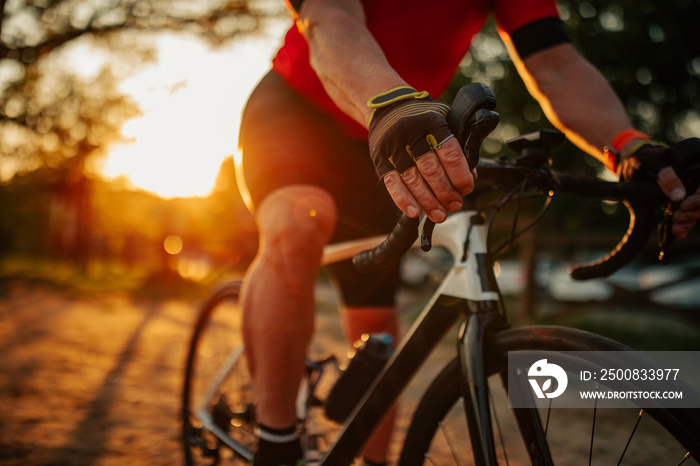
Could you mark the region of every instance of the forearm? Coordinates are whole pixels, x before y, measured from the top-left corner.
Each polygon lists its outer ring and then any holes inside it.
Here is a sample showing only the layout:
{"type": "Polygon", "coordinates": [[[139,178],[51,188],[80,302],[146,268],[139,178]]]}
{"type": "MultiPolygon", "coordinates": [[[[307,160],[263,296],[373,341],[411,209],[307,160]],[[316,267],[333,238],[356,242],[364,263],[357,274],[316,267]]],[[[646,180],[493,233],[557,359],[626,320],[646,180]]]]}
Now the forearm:
{"type": "Polygon", "coordinates": [[[516,55],[515,63],[531,94],[538,100],[550,122],[565,133],[571,141],[591,155],[603,161],[603,148],[611,143],[620,132],[632,126],[622,103],[602,74],[576,52],[570,44],[562,44],[535,54],[520,62],[516,55]]]}
{"type": "Polygon", "coordinates": [[[378,45],[365,26],[363,9],[359,1],[321,0],[306,0],[300,12],[299,23],[309,45],[311,64],[329,95],[342,110],[366,127],[370,112],[366,104],[369,99],[383,92],[406,84],[404,80],[392,69],[378,45]]]}
{"type": "MultiPolygon", "coordinates": [[[[632,128],[623,105],[601,73],[579,55],[570,44],[558,45],[534,54],[521,61],[509,40],[506,36],[505,41],[520,73],[533,96],[538,100],[550,121],[565,133],[572,142],[603,162],[610,170],[617,169],[618,163],[628,157],[633,147],[639,148],[637,154],[641,154],[638,143],[644,139],[624,139],[619,149],[619,156],[607,161],[602,149],[611,144],[622,131],[632,128]]],[[[680,203],[679,209],[673,216],[673,234],[682,239],[691,231],[700,216],[700,189],[689,195],[675,171],[669,166],[664,166],[654,176],[663,193],[672,201],[680,203]]],[[[652,152],[647,148],[647,157],[659,157],[666,163],[664,152],[652,152]]],[[[636,156],[635,164],[639,164],[640,157],[636,156]]],[[[651,165],[659,165],[658,158],[651,165]]]]}

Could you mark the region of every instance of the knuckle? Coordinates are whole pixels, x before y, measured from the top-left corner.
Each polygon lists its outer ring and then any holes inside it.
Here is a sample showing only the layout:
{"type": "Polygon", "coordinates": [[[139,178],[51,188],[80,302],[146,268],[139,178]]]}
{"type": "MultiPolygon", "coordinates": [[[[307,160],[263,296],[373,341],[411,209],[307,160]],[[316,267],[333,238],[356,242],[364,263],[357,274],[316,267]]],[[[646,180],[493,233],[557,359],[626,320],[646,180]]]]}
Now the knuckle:
{"type": "Polygon", "coordinates": [[[462,194],[468,194],[473,188],[474,180],[464,156],[461,150],[450,150],[440,154],[440,158],[443,166],[449,177],[453,186],[462,194]]]}
{"type": "Polygon", "coordinates": [[[391,172],[384,176],[383,181],[387,189],[391,192],[394,190],[398,189],[401,182],[401,179],[396,172],[391,172]]]}
{"type": "Polygon", "coordinates": [[[464,155],[461,150],[457,147],[458,148],[449,148],[439,151],[439,155],[444,165],[452,167],[461,168],[466,165],[466,160],[464,155]]]}
{"type": "Polygon", "coordinates": [[[455,180],[454,185],[458,189],[460,193],[465,195],[470,193],[474,187],[474,178],[471,173],[467,172],[464,177],[455,180]]]}
{"type": "Polygon", "coordinates": [[[691,211],[680,211],[675,213],[673,217],[673,221],[677,224],[694,223],[700,218],[700,211],[696,210],[691,211]]]}
{"type": "Polygon", "coordinates": [[[429,153],[419,158],[418,158],[416,162],[422,174],[426,176],[431,177],[439,176],[442,172],[442,168],[439,160],[433,153],[429,153]]]}
{"type": "Polygon", "coordinates": [[[438,199],[445,204],[460,199],[459,193],[450,185],[446,184],[440,184],[433,187],[433,190],[438,199]]]}
{"type": "Polygon", "coordinates": [[[418,189],[411,192],[419,204],[423,209],[427,211],[440,207],[440,203],[439,203],[430,189],[418,189]]]}
{"type": "Polygon", "coordinates": [[[681,223],[686,223],[688,218],[687,214],[685,214],[681,212],[677,212],[677,213],[673,215],[673,221],[674,225],[683,224],[681,223]]]}
{"type": "Polygon", "coordinates": [[[679,207],[680,211],[687,212],[700,211],[700,196],[692,195],[687,198],[681,203],[679,207]]]}
{"type": "Polygon", "coordinates": [[[411,199],[411,195],[404,182],[397,172],[393,171],[386,175],[383,180],[386,188],[396,205],[400,207],[404,206],[410,203],[411,199]]]}
{"type": "Polygon", "coordinates": [[[412,187],[417,187],[422,183],[423,179],[420,172],[413,166],[408,169],[403,173],[402,177],[403,181],[407,186],[412,187]]]}
{"type": "Polygon", "coordinates": [[[411,199],[406,194],[402,193],[394,193],[396,194],[392,194],[392,198],[397,207],[402,210],[405,210],[410,204],[411,199]]]}

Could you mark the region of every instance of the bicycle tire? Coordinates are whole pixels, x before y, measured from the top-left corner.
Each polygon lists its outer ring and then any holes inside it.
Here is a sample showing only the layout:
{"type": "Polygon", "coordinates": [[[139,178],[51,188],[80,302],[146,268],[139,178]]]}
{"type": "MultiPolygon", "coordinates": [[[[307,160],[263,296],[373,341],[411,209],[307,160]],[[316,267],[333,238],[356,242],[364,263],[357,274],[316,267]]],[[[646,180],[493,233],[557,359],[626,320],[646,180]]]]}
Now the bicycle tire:
{"type": "Polygon", "coordinates": [[[186,466],[197,466],[207,464],[247,464],[252,459],[257,445],[256,424],[252,388],[243,351],[242,334],[240,324],[241,312],[237,305],[241,282],[230,282],[213,293],[200,309],[191,338],[188,350],[183,384],[181,413],[182,421],[182,440],[186,466]],[[227,365],[226,360],[232,356],[230,369],[223,375],[221,368],[227,365]],[[220,383],[211,384],[215,377],[220,377],[220,383]],[[217,435],[212,432],[219,428],[223,434],[217,435]],[[205,416],[213,426],[206,424],[205,416]]]}
{"type": "MultiPolygon", "coordinates": [[[[399,466],[411,466],[427,464],[448,464],[448,457],[456,457],[458,448],[465,450],[458,453],[469,455],[469,439],[463,407],[459,406],[461,395],[460,385],[461,381],[459,363],[455,357],[441,372],[426,391],[416,411],[406,436],[399,462],[399,466]],[[446,431],[449,421],[448,416],[455,407],[458,412],[456,417],[462,431],[455,435],[446,431]],[[451,443],[450,451],[434,452],[431,448],[439,448],[441,443],[451,443]]],[[[612,351],[629,350],[629,348],[604,337],[575,329],[556,327],[522,327],[496,333],[487,340],[486,355],[487,353],[486,371],[488,376],[498,375],[507,369],[507,351],[530,350],[567,351],[612,351]]],[[[622,408],[625,413],[618,413],[616,409],[598,409],[597,415],[607,417],[616,416],[612,421],[621,426],[623,422],[616,417],[621,414],[642,417],[641,413],[647,414],[656,421],[657,425],[680,443],[678,455],[673,457],[668,464],[698,464],[692,460],[684,463],[684,455],[688,450],[696,461],[700,456],[700,421],[698,417],[698,410],[664,409],[638,411],[622,408]]],[[[567,458],[553,458],[556,452],[552,451],[553,460],[558,464],[586,464],[580,461],[580,452],[572,451],[561,453],[567,458]]],[[[652,435],[644,432],[643,459],[635,464],[663,464],[651,459],[647,435],[652,435]]],[[[510,450],[506,464],[529,464],[530,460],[525,451],[516,459],[510,450]]],[[[627,449],[610,450],[616,465],[620,455],[627,453],[627,449]]],[[[575,410],[562,409],[572,420],[566,421],[572,423],[575,410]]],[[[500,444],[499,461],[504,458],[505,447],[500,444]]],[[[500,411],[508,411],[507,403],[501,403],[500,411]]],[[[605,464],[596,455],[594,464],[605,464]]],[[[454,461],[458,464],[472,464],[470,459],[463,462],[454,461]]],[[[571,442],[572,438],[564,433],[559,434],[571,442]]],[[[495,406],[492,398],[492,412],[499,411],[495,406]]],[[[512,429],[513,435],[520,436],[516,429],[512,429]]],[[[590,452],[592,448],[588,445],[582,445],[590,452]]],[[[653,430],[654,426],[648,427],[644,429],[653,430]]],[[[503,429],[500,425],[494,431],[503,429]]],[[[600,424],[600,417],[596,422],[600,424]]]]}

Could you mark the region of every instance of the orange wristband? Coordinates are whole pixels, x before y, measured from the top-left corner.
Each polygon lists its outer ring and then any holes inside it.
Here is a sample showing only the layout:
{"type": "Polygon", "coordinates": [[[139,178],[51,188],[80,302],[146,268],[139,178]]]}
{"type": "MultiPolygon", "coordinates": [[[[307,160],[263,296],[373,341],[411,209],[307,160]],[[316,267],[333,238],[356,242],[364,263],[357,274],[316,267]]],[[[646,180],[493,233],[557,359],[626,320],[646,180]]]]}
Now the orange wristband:
{"type": "Polygon", "coordinates": [[[630,128],[622,131],[615,137],[610,145],[604,147],[604,158],[606,167],[616,173],[620,160],[620,152],[629,141],[640,139],[645,141],[649,141],[651,140],[649,136],[633,128],[630,128]]]}

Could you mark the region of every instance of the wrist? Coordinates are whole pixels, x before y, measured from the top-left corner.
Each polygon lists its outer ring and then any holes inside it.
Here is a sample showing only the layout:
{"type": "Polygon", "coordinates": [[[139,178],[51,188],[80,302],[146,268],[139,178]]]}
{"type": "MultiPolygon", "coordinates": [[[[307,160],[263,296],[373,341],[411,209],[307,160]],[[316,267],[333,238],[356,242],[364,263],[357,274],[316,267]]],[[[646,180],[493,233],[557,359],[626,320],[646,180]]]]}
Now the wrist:
{"type": "Polygon", "coordinates": [[[651,141],[649,136],[633,128],[629,128],[624,130],[617,134],[610,144],[604,147],[604,162],[607,168],[611,171],[617,173],[621,162],[637,150],[643,145],[651,141]]]}
{"type": "Polygon", "coordinates": [[[632,139],[624,145],[620,151],[619,156],[619,162],[623,161],[627,159],[631,156],[641,147],[646,144],[648,144],[652,141],[649,139],[640,139],[632,139]]]}
{"type": "Polygon", "coordinates": [[[359,79],[364,85],[353,88],[348,88],[348,98],[353,98],[353,103],[362,115],[362,119],[358,121],[367,128],[369,125],[370,116],[374,113],[376,109],[372,108],[368,105],[370,101],[378,96],[388,92],[391,90],[404,87],[411,87],[403,80],[394,76],[389,75],[381,79],[372,79],[371,85],[367,80],[359,79]]]}

